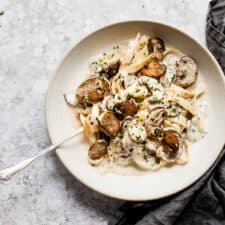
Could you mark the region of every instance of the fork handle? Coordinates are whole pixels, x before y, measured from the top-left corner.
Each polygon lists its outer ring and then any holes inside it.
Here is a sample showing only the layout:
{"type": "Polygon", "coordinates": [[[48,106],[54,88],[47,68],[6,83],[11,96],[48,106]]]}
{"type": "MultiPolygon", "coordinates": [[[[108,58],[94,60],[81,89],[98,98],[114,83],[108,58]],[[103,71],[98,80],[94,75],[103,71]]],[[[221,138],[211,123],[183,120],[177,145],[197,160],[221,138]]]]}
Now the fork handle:
{"type": "Polygon", "coordinates": [[[74,132],[74,134],[60,141],[59,142],[44,149],[42,151],[35,155],[26,159],[21,161],[18,163],[14,165],[1,170],[0,171],[0,181],[4,181],[8,180],[14,175],[20,171],[24,170],[24,169],[43,156],[44,156],[50,152],[53,151],[66,142],[79,135],[79,134],[83,132],[83,128],[81,127],[74,132]]]}

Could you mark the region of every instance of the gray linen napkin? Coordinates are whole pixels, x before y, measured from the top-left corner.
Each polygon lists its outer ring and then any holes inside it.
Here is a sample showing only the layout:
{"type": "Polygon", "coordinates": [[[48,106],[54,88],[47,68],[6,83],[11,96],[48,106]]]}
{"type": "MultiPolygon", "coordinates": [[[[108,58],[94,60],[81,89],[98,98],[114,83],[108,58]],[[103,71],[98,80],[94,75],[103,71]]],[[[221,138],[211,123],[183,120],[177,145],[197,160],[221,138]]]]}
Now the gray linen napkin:
{"type": "MultiPolygon", "coordinates": [[[[172,196],[157,200],[146,202],[127,202],[118,209],[123,213],[116,225],[142,225],[146,224],[151,225],[220,225],[225,224],[225,148],[223,150],[214,164],[206,173],[206,174],[202,177],[190,187],[172,196]]],[[[225,0],[214,0],[209,3],[209,11],[207,17],[206,36],[207,46],[216,58],[225,73],[225,0]]]]}

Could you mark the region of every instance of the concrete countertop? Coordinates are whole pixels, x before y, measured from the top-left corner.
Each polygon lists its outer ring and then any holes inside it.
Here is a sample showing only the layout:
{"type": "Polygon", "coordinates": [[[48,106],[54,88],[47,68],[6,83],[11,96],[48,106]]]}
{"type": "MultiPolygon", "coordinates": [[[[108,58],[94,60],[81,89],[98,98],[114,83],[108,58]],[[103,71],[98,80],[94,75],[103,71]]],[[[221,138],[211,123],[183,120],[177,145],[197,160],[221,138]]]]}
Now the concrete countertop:
{"type": "MultiPolygon", "coordinates": [[[[205,19],[209,1],[205,0],[194,1],[190,0],[122,0],[57,0],[53,1],[41,0],[1,0],[0,9],[4,11],[0,17],[0,144],[0,168],[4,167],[20,160],[25,157],[33,154],[50,144],[46,128],[45,117],[45,100],[48,83],[51,75],[64,54],[82,37],[98,28],[113,22],[129,19],[144,19],[155,20],[176,26],[191,35],[203,44],[205,40],[205,19]]],[[[7,184],[0,184],[0,225],[99,225],[106,224],[117,217],[116,210],[122,201],[111,199],[90,190],[71,176],[61,164],[56,156],[53,154],[41,160],[30,168],[17,176],[7,184]]]]}

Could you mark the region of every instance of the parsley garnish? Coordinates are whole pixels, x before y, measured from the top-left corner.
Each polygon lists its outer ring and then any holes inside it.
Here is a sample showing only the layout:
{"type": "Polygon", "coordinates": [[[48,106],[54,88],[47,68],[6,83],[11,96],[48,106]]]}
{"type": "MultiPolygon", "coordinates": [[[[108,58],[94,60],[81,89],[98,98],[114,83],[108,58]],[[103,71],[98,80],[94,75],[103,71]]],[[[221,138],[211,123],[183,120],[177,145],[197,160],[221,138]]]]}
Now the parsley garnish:
{"type": "Polygon", "coordinates": [[[174,113],[178,112],[177,111],[176,108],[173,108],[172,111],[174,113]]]}
{"type": "Polygon", "coordinates": [[[142,90],[138,88],[136,89],[136,93],[140,92],[142,90]]]}
{"type": "Polygon", "coordinates": [[[0,16],[4,15],[5,12],[4,11],[0,11],[0,16]]]}

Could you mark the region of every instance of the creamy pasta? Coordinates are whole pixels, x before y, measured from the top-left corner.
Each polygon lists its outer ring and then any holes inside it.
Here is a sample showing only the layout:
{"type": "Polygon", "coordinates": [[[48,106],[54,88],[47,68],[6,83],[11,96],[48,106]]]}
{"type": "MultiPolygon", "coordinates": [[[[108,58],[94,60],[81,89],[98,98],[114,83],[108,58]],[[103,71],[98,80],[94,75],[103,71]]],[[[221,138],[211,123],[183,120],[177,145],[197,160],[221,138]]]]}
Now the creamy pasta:
{"type": "Polygon", "coordinates": [[[196,81],[198,76],[198,67],[194,60],[177,49],[167,47],[162,39],[158,37],[149,37],[145,35],[137,34],[138,35],[125,46],[120,45],[114,46],[110,52],[101,53],[94,59],[90,62],[90,72],[91,76],[79,86],[75,94],[71,93],[65,94],[65,99],[68,104],[76,106],[78,115],[84,129],[85,134],[90,141],[90,145],[88,157],[91,164],[97,166],[103,163],[109,163],[124,166],[135,164],[142,169],[156,170],[168,164],[183,164],[187,162],[189,158],[189,142],[197,141],[203,136],[206,131],[202,128],[200,114],[196,104],[200,96],[204,93],[204,89],[196,87],[195,89],[191,88],[196,81]]]}

